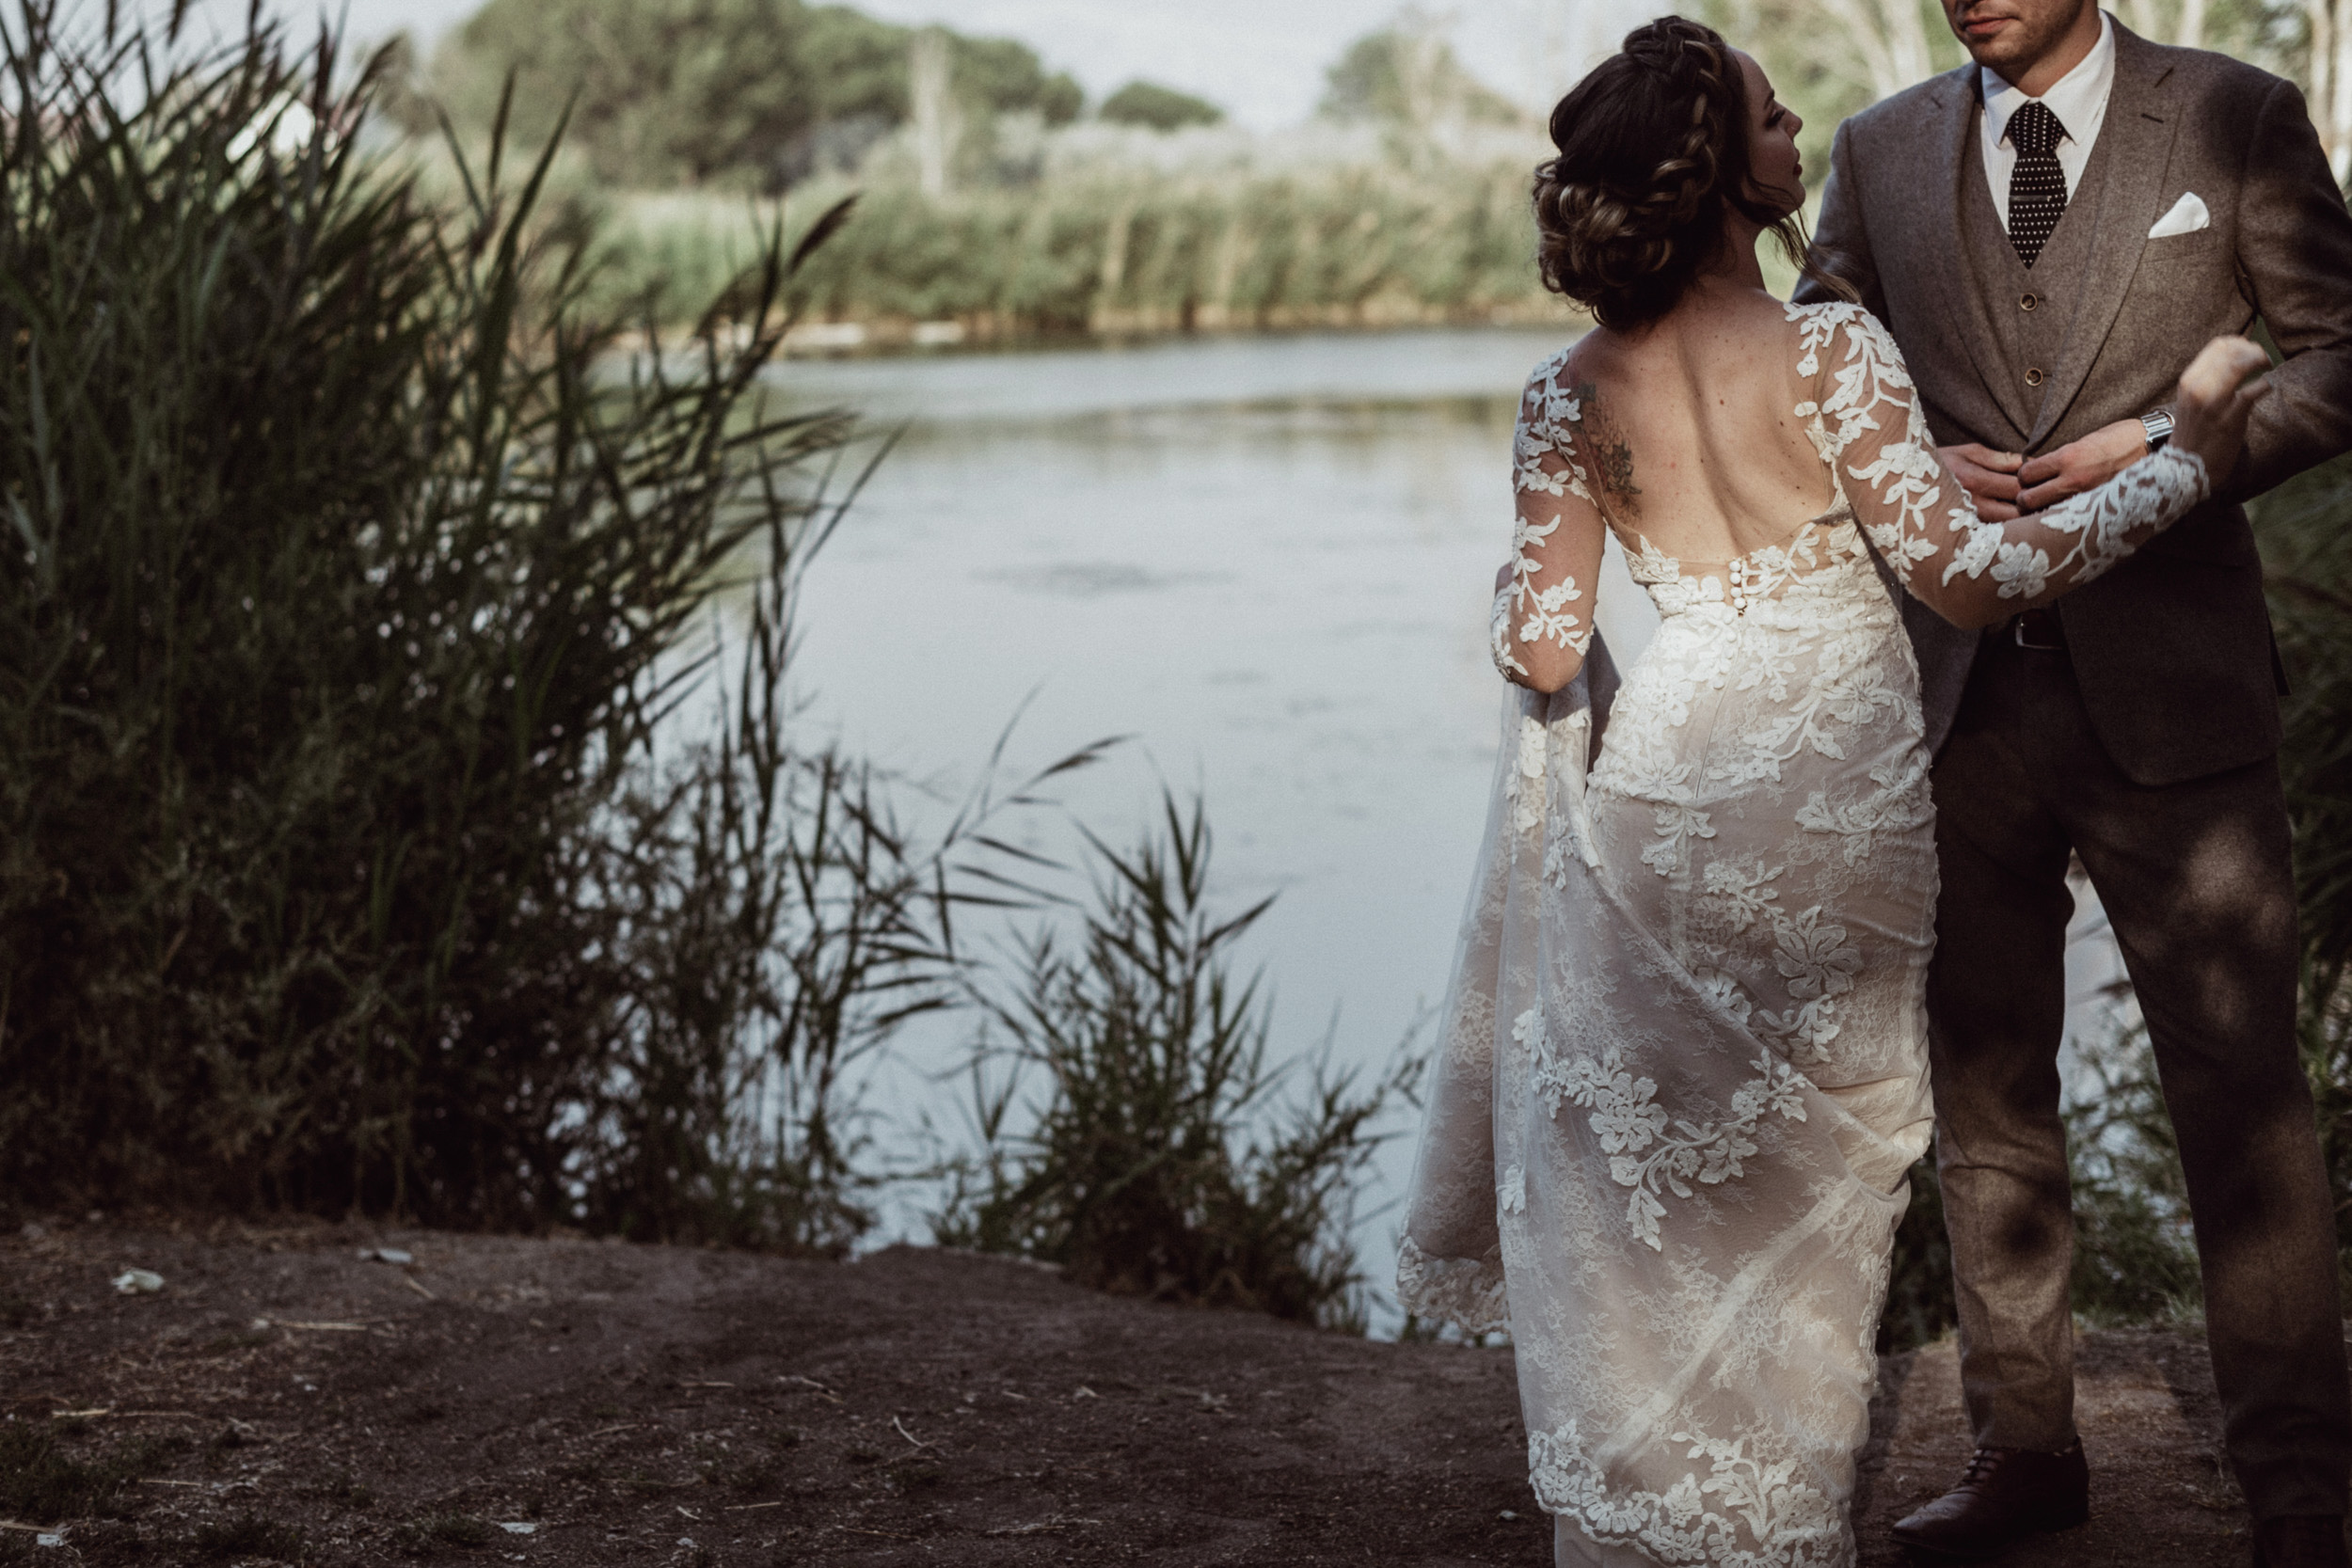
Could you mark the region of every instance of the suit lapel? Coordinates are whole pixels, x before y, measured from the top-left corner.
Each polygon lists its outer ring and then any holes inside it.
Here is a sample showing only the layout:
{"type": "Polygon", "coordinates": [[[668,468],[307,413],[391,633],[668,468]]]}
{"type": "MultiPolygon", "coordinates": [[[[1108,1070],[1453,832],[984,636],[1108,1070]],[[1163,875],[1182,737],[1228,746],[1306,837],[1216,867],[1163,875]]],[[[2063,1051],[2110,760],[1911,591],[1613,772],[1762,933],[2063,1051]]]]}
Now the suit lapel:
{"type": "Polygon", "coordinates": [[[2030,452],[2049,436],[2080,392],[2118,315],[2160,206],[2169,151],[2180,117],[2164,83],[2171,69],[2152,47],[2116,24],[2116,71],[2099,139],[2106,157],[2106,176],[2099,192],[2077,192],[2095,200],[2093,236],[2075,310],[2025,449],[2030,452]]]}
{"type": "Polygon", "coordinates": [[[1915,261],[1923,269],[1920,293],[1938,303],[1942,331],[1961,344],[1984,385],[2021,431],[2028,421],[1998,353],[1994,330],[1979,292],[1963,281],[1964,247],[1962,221],[1967,138],[1977,134],[1977,68],[1972,65],[1947,73],[1935,81],[1937,119],[1921,173],[1926,221],[1915,261]]]}

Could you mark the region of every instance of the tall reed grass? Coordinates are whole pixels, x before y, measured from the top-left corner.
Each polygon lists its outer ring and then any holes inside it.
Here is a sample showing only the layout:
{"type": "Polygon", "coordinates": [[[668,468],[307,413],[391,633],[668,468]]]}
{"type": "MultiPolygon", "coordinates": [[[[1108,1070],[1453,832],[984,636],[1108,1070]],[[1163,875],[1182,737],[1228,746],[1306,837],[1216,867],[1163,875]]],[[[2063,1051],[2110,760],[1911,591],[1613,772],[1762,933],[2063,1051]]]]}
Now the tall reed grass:
{"type": "Polygon", "coordinates": [[[774,414],[757,381],[787,324],[778,302],[822,231],[790,253],[775,233],[689,341],[617,356],[625,323],[591,309],[590,236],[540,210],[548,156],[515,176],[500,128],[453,208],[434,204],[401,166],[368,162],[355,135],[376,83],[340,87],[332,44],[296,56],[269,24],[211,54],[136,26],[69,33],[57,8],[35,4],[0,43],[11,109],[0,145],[0,487],[9,533],[0,622],[0,1204],[155,1201],[405,1213],[433,1224],[603,1228],[841,1251],[868,1220],[837,1099],[843,1067],[908,1014],[949,1000],[960,856],[992,801],[925,840],[895,820],[882,782],[851,759],[798,745],[778,694],[802,566],[842,514],[846,416],[774,414]]]}
{"type": "Polygon", "coordinates": [[[1273,900],[1232,912],[1214,909],[1207,894],[1211,834],[1198,801],[1188,812],[1165,797],[1160,830],[1125,853],[1092,840],[1095,882],[1074,942],[1049,922],[1023,943],[1017,977],[978,970],[977,997],[991,1026],[971,1064],[980,1148],[961,1165],[934,1231],[942,1242],[1057,1263],[1078,1281],[1117,1293],[1248,1308],[1362,1333],[1368,1317],[1355,1258],[1354,1200],[1391,1108],[1409,1101],[1425,1059],[1405,1050],[1371,1083],[1316,1058],[1269,1059],[1270,1007],[1258,978],[1235,975],[1233,947],[1273,900]]]}

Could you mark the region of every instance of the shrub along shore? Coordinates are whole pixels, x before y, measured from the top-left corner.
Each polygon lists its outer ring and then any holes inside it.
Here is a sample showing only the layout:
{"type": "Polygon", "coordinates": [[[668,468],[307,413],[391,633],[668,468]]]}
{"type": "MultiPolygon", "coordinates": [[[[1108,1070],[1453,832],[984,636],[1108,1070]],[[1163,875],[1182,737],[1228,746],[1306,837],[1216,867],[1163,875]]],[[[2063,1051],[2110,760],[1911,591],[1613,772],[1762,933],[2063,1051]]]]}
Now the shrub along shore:
{"type": "MultiPolygon", "coordinates": [[[[1094,183],[1036,192],[989,191],[938,205],[913,192],[886,187],[866,191],[852,218],[805,269],[802,297],[811,322],[956,321],[974,339],[1079,332],[1102,335],[1328,325],[1382,326],[1558,317],[1564,308],[1534,284],[1523,173],[1487,168],[1410,181],[1343,169],[1186,189],[1180,185],[1135,194],[1094,183]]],[[[707,287],[725,264],[659,247],[622,226],[614,237],[615,282],[707,287]]]]}
{"type": "MultiPolygon", "coordinates": [[[[845,219],[794,276],[787,299],[796,316],[792,342],[818,350],[1065,337],[1567,321],[1580,313],[1542,288],[1532,264],[1535,240],[1527,192],[1543,140],[1530,130],[1487,128],[1445,138],[1375,127],[1317,124],[1274,136],[1216,128],[1163,133],[1094,124],[1042,134],[1037,152],[1018,171],[927,191],[897,141],[881,143],[851,170],[817,174],[774,196],[723,179],[693,188],[635,189],[600,181],[585,157],[562,152],[550,166],[545,199],[550,224],[582,238],[595,264],[582,302],[598,315],[691,325],[779,240],[788,251],[824,215],[853,200],[845,219]]],[[[409,136],[389,148],[426,191],[461,198],[466,181],[448,142],[409,136]]],[[[485,139],[469,132],[459,138],[475,167],[485,163],[485,139]]]]}

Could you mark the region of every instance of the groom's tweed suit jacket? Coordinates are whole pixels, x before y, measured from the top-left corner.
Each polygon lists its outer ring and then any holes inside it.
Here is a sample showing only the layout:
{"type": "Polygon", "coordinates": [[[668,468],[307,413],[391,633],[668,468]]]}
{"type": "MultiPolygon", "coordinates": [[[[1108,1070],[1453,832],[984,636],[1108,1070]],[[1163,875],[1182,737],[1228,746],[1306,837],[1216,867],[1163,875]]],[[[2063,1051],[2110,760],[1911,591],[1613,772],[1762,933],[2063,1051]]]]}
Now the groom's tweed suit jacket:
{"type": "MultiPolygon", "coordinates": [[[[1901,346],[1935,439],[2036,454],[2171,402],[2180,371],[2212,335],[2245,331],[2259,315],[2286,358],[2249,430],[2245,456],[2216,496],[2112,573],[2058,602],[2074,670],[2099,740],[2134,783],[2154,785],[2202,776],[2267,757],[2280,742],[2275,660],[2253,535],[2239,502],[2352,446],[2352,218],[2324,160],[2299,92],[2288,82],[2219,54],[2155,45],[2115,24],[2115,81],[2090,163],[2044,258],[2027,273],[2000,231],[1979,155],[1979,74],[1973,65],[1927,81],[1849,119],[1837,130],[1816,243],[1901,346]],[[2148,230],[2188,192],[2202,199],[2209,228],[2152,240],[2148,230]]],[[[1906,599],[1905,619],[1920,663],[1930,746],[1947,735],[1979,641],[1906,599]]],[[[1830,297],[1808,283],[1799,299],[1830,297]]]]}

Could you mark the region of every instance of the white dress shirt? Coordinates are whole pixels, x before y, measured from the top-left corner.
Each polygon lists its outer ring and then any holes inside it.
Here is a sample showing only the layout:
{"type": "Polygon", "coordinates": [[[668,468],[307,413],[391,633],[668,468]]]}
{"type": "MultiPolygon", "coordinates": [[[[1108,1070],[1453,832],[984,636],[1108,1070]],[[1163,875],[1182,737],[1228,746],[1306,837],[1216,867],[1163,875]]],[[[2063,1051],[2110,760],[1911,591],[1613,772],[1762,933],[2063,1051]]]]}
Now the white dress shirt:
{"type": "MultiPolygon", "coordinates": [[[[2099,39],[2087,56],[2040,98],[2066,130],[2055,150],[2072,202],[2102,126],[2113,82],[2115,55],[2112,20],[2102,9],[2099,39]]],[[[1994,203],[2007,231],[2011,178],[2018,154],[2008,135],[2009,120],[2028,97],[1988,68],[1979,68],[1984,110],[1980,119],[1983,160],[1994,203]]]]}

